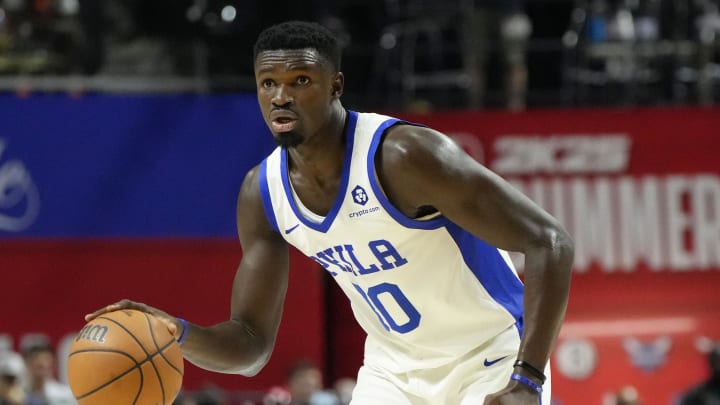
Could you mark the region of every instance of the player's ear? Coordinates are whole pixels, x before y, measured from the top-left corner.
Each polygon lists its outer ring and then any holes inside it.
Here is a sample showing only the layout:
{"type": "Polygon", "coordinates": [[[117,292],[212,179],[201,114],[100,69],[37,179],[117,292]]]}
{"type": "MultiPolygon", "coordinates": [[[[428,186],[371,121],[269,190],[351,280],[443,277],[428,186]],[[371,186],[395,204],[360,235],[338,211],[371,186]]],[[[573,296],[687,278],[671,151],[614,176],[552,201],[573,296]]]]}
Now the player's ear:
{"type": "Polygon", "coordinates": [[[338,98],[343,95],[344,83],[344,74],[341,72],[336,72],[333,77],[332,82],[332,97],[338,98]]]}

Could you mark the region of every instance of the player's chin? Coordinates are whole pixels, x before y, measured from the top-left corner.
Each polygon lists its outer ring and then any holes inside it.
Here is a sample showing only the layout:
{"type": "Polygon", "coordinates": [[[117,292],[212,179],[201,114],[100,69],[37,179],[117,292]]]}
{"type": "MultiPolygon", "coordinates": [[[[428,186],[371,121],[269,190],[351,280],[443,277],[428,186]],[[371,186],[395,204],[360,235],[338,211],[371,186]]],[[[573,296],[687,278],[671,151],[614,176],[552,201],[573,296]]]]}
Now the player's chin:
{"type": "Polygon", "coordinates": [[[299,133],[295,131],[288,131],[290,132],[274,133],[273,136],[274,142],[279,146],[283,148],[289,148],[296,147],[304,141],[304,137],[299,133]]]}

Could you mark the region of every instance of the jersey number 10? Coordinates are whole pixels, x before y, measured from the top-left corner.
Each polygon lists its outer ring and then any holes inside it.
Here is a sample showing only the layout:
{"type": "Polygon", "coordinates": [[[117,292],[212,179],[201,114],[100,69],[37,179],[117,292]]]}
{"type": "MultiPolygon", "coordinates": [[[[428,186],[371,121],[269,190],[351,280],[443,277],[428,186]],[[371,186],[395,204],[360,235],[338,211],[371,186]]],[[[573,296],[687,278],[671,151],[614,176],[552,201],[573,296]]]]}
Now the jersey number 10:
{"type": "Polygon", "coordinates": [[[366,292],[359,285],[352,283],[355,288],[375,313],[383,326],[387,331],[392,330],[402,334],[407,333],[417,328],[420,323],[421,315],[402,292],[396,284],[384,283],[371,287],[366,292]],[[381,294],[389,294],[408,318],[404,323],[400,324],[393,318],[380,299],[381,294]]]}

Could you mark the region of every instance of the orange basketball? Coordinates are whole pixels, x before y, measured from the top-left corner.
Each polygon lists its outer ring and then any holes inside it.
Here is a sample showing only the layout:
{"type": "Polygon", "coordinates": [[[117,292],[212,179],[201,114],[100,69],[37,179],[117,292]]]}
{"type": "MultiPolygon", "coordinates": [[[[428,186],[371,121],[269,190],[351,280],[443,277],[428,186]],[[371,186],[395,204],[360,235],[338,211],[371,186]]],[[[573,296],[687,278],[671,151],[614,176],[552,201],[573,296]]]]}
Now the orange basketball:
{"type": "Polygon", "coordinates": [[[171,405],[181,388],[184,369],[182,353],[179,345],[163,323],[151,315],[136,310],[121,310],[102,315],[86,324],[76,337],[71,347],[68,362],[68,380],[73,393],[80,405],[171,405]]]}

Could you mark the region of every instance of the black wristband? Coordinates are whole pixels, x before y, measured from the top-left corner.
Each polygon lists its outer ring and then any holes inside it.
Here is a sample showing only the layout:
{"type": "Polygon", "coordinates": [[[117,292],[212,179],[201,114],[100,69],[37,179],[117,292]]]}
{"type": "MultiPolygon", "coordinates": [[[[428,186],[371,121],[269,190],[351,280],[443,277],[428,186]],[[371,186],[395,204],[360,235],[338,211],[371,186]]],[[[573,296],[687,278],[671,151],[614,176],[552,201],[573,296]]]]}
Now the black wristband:
{"type": "Polygon", "coordinates": [[[544,373],[537,368],[527,362],[521,360],[517,360],[512,367],[520,367],[528,372],[534,377],[540,380],[543,385],[547,378],[544,373]]]}

